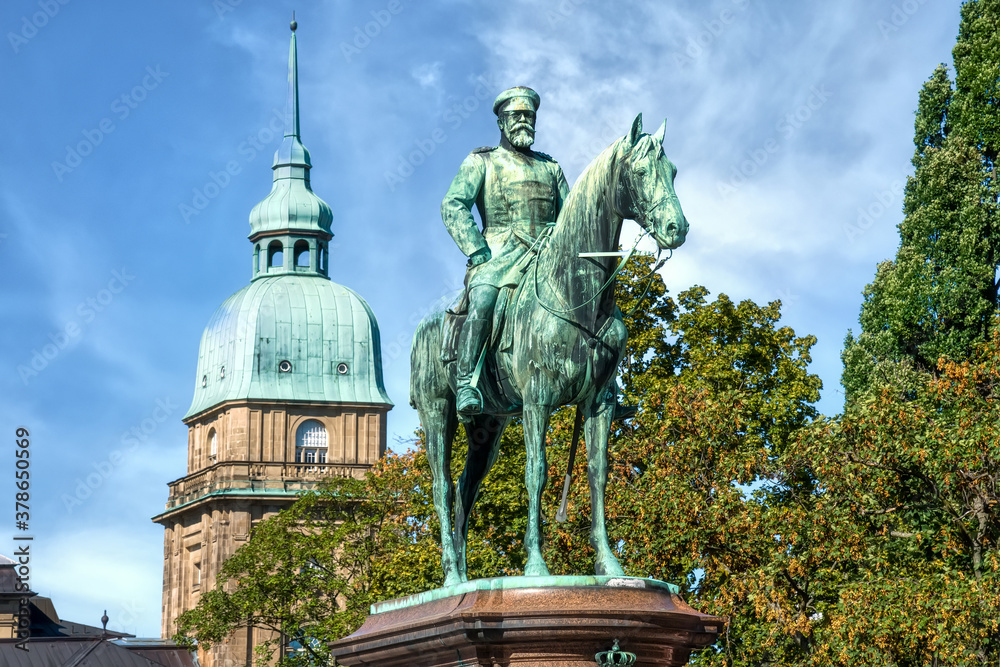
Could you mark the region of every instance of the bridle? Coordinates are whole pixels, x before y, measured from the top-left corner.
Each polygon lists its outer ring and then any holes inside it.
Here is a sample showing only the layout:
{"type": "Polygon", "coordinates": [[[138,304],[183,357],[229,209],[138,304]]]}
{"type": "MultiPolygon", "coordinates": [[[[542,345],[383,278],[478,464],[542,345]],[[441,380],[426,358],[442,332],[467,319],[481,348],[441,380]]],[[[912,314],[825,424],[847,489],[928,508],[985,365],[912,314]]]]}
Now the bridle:
{"type": "MultiPolygon", "coordinates": [[[[676,192],[660,198],[647,207],[634,212],[636,219],[645,230],[647,221],[652,217],[653,212],[666,203],[677,200],[676,192]]],[[[641,200],[638,191],[633,182],[635,171],[634,169],[626,173],[627,178],[619,180],[623,185],[630,202],[633,206],[637,206],[641,205],[641,200]]],[[[621,168],[620,164],[616,169],[616,177],[620,174],[621,168]]],[[[650,233],[646,230],[646,234],[650,233]]]]}

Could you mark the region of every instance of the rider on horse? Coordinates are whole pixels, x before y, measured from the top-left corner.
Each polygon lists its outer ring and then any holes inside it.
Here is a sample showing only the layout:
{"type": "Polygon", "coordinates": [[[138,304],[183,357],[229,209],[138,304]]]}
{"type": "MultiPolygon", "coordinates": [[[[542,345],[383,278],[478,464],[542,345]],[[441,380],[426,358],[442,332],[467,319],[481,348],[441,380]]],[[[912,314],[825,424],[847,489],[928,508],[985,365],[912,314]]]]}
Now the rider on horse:
{"type": "Polygon", "coordinates": [[[469,307],[468,318],[462,328],[458,349],[456,410],[462,417],[478,414],[483,411],[482,396],[472,383],[475,370],[492,328],[492,318],[500,288],[518,284],[531,256],[531,250],[539,234],[554,224],[570,189],[560,166],[548,155],[530,150],[534,137],[535,115],[540,103],[539,95],[530,88],[519,86],[504,91],[496,98],[493,107],[501,133],[500,146],[476,149],[464,160],[442,203],[441,211],[443,222],[462,252],[469,257],[466,284],[469,307]],[[483,227],[481,232],[472,214],[473,204],[478,208],[483,227]]]}

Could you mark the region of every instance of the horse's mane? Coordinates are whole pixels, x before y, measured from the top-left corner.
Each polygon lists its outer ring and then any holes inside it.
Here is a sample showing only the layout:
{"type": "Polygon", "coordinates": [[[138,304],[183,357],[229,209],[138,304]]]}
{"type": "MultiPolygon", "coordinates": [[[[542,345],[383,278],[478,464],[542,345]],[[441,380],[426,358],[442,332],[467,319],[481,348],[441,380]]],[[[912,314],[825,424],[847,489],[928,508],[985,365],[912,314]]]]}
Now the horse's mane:
{"type": "Polygon", "coordinates": [[[603,199],[603,195],[609,187],[614,176],[614,168],[620,145],[624,139],[624,136],[615,141],[590,162],[581,175],[577,182],[572,188],[568,197],[558,215],[556,229],[556,233],[562,225],[564,216],[582,216],[586,219],[596,219],[598,205],[603,199]],[[582,203],[578,200],[583,199],[582,203]]]}

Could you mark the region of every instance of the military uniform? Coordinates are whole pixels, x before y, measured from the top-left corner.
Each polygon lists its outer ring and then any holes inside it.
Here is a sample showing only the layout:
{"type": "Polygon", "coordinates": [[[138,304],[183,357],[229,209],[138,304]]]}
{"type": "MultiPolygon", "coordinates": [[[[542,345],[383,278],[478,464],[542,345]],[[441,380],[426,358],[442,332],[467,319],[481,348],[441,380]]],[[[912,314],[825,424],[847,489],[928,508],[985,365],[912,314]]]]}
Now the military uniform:
{"type": "MultiPolygon", "coordinates": [[[[561,168],[550,156],[529,150],[534,137],[535,114],[540,104],[539,95],[528,87],[516,86],[501,93],[492,105],[502,134],[500,147],[475,149],[463,162],[441,205],[442,220],[461,251],[469,257],[464,304],[468,303],[468,315],[459,335],[448,326],[456,326],[456,319],[446,319],[442,360],[447,359],[451,350],[457,348],[456,381],[456,409],[460,419],[467,420],[483,411],[483,397],[475,385],[487,338],[492,328],[493,312],[500,288],[518,285],[532,255],[531,250],[540,234],[555,223],[569,193],[569,188],[561,168]],[[482,222],[481,231],[472,214],[473,204],[478,208],[482,222]]],[[[616,407],[616,418],[632,416],[635,410],[616,407]]]]}
{"type": "Polygon", "coordinates": [[[492,256],[490,261],[468,268],[467,287],[490,285],[497,288],[518,284],[531,247],[538,235],[554,223],[570,189],[560,166],[549,156],[533,151],[521,152],[500,147],[476,149],[464,160],[442,203],[442,220],[461,251],[470,256],[488,246],[492,256]],[[473,204],[478,208],[484,227],[481,232],[471,212],[473,204]]]}
{"type": "Polygon", "coordinates": [[[540,102],[537,92],[519,85],[501,93],[492,105],[502,134],[500,147],[476,149],[464,160],[442,203],[442,220],[461,251],[470,257],[466,278],[468,313],[459,338],[456,374],[456,408],[460,418],[467,418],[482,411],[482,396],[476,387],[476,369],[492,326],[493,311],[500,288],[518,284],[531,256],[530,250],[541,233],[554,223],[570,189],[559,165],[549,156],[529,150],[533,138],[535,114],[540,102]],[[479,209],[482,225],[481,231],[471,212],[474,205],[479,209]]]}

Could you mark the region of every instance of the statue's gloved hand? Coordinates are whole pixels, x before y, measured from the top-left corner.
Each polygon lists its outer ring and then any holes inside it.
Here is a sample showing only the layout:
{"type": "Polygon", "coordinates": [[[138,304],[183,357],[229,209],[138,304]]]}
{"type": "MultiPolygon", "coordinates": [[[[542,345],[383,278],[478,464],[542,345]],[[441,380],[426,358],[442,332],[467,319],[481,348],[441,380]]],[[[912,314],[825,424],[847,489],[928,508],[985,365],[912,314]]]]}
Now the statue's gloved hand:
{"type": "Polygon", "coordinates": [[[485,247],[473,253],[469,258],[468,264],[471,268],[487,262],[492,258],[491,250],[487,247],[485,247]]]}

